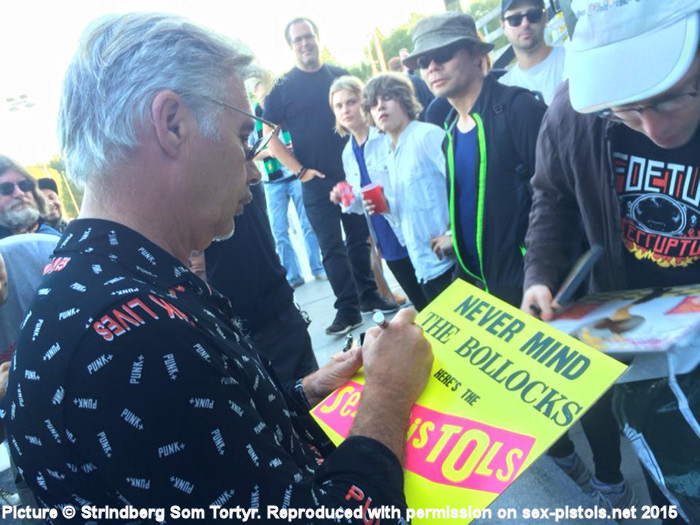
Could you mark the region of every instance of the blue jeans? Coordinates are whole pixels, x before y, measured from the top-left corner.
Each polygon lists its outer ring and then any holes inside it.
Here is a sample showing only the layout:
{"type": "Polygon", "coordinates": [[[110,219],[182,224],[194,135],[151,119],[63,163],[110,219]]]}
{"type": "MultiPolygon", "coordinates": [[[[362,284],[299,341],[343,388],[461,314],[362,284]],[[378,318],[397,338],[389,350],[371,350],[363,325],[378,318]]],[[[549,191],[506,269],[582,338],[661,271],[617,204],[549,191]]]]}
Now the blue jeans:
{"type": "Polygon", "coordinates": [[[267,199],[268,212],[276,245],[276,249],[283,265],[287,272],[287,281],[291,283],[302,280],[301,267],[289,236],[288,208],[290,198],[293,202],[302,229],[306,250],[313,276],[324,274],[324,268],[322,263],[320,250],[316,236],[307,217],[302,198],[302,189],[300,180],[288,179],[283,181],[263,184],[267,199]]]}

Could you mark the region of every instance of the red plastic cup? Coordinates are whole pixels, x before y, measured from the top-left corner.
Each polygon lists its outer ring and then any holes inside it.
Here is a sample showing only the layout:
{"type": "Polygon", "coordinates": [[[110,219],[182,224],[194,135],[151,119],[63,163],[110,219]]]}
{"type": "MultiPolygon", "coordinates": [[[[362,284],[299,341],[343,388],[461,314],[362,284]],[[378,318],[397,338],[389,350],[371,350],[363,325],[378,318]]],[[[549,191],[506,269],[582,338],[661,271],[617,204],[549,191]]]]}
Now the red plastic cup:
{"type": "Polygon", "coordinates": [[[361,192],[365,200],[370,201],[375,207],[374,213],[380,214],[388,212],[388,206],[384,195],[382,186],[376,183],[372,183],[362,187],[361,192]]]}
{"type": "Polygon", "coordinates": [[[351,205],[355,198],[352,188],[346,181],[342,181],[336,186],[340,194],[342,203],[345,208],[351,205]]]}

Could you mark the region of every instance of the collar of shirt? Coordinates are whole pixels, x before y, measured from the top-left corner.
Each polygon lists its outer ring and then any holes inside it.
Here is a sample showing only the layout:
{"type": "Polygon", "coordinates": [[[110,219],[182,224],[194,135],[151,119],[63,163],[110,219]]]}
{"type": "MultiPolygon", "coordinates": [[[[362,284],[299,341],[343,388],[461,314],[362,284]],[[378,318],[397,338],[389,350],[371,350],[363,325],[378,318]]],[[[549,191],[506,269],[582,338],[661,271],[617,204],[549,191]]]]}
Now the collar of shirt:
{"type": "Polygon", "coordinates": [[[147,283],[167,289],[173,288],[179,285],[190,287],[197,293],[211,295],[212,291],[210,287],[190,271],[173,256],[137,232],[119,223],[100,219],[76,219],[69,224],[54,253],[54,257],[70,257],[71,253],[90,253],[91,255],[102,256],[118,264],[130,273],[138,275],[147,283]]]}

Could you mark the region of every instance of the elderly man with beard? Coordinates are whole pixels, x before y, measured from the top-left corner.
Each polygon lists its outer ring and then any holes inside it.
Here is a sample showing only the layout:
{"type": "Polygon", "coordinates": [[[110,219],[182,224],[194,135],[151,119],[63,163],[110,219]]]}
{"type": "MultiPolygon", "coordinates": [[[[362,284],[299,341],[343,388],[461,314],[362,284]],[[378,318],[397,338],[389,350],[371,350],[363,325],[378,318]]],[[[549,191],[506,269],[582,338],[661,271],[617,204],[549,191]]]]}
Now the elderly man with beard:
{"type": "Polygon", "coordinates": [[[15,162],[7,157],[0,155],[0,239],[20,233],[44,233],[56,235],[60,235],[58,231],[44,223],[42,216],[45,206],[44,200],[38,191],[35,179],[25,170],[15,162]]]}

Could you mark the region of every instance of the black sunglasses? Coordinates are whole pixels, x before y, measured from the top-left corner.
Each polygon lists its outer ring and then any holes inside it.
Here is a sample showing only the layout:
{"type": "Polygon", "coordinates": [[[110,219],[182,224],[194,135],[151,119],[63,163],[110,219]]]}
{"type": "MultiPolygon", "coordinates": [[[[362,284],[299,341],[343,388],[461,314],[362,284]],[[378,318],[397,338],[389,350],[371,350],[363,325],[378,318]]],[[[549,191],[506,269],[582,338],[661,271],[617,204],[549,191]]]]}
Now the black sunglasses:
{"type": "Polygon", "coordinates": [[[520,26],[524,18],[527,18],[528,22],[531,24],[539,23],[542,19],[544,15],[544,10],[538,9],[529,10],[524,13],[514,14],[503,18],[510,27],[516,27],[520,26]]]}
{"type": "Polygon", "coordinates": [[[427,69],[430,64],[433,60],[436,64],[441,65],[451,60],[460,49],[469,47],[463,43],[458,43],[458,44],[440,48],[428,54],[423,55],[417,58],[417,63],[420,69],[427,69]]]}
{"type": "Polygon", "coordinates": [[[279,132],[280,126],[225,102],[209,97],[204,96],[206,99],[217,104],[237,112],[252,119],[260,122],[272,128],[269,132],[262,136],[247,150],[245,158],[246,161],[252,161],[258,154],[264,150],[271,138],[279,132]]]}
{"type": "Polygon", "coordinates": [[[0,183],[0,194],[4,196],[8,196],[13,194],[15,186],[19,187],[22,192],[29,192],[35,190],[35,182],[31,179],[23,179],[18,182],[6,182],[0,183]]]}

